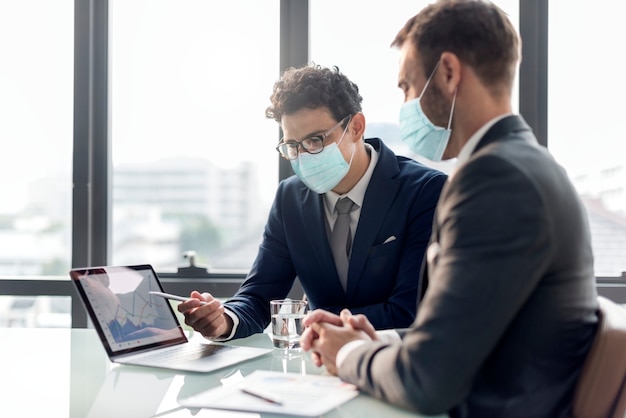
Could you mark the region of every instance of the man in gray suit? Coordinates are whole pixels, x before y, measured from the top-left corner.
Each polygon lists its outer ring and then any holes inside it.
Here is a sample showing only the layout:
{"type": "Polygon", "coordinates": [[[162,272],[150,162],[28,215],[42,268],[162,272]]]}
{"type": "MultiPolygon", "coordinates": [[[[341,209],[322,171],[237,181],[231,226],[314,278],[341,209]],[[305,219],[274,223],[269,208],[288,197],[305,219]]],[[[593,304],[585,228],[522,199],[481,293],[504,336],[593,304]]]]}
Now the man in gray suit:
{"type": "Polygon", "coordinates": [[[519,55],[519,39],[507,16],[492,3],[475,0],[435,2],[408,21],[392,44],[400,49],[399,87],[405,92],[405,102],[401,111],[401,130],[404,141],[415,151],[433,159],[458,157],[458,162],[442,192],[435,215],[433,230],[421,279],[430,279],[414,323],[408,330],[376,332],[364,316],[344,310],[339,316],[318,310],[308,314],[302,347],[313,352],[313,361],[379,399],[426,414],[448,413],[452,417],[565,417],[569,413],[575,384],[595,333],[597,322],[597,305],[590,234],[583,206],[564,171],[538,142],[522,117],[512,113],[511,92],[519,55]]]}

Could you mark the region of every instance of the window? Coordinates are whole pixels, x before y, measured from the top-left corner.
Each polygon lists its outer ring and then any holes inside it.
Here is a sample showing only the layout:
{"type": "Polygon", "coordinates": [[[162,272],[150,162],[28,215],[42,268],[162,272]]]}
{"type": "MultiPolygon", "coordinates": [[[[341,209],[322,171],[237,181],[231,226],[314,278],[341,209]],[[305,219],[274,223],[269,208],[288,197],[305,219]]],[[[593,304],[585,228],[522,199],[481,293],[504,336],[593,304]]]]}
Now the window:
{"type": "Polygon", "coordinates": [[[2,195],[0,202],[0,275],[67,275],[70,266],[71,246],[71,192],[73,101],[73,6],[71,2],[54,2],[46,0],[29,1],[0,1],[0,54],[2,61],[0,68],[0,136],[3,146],[0,156],[0,188],[2,195]]]}
{"type": "MultiPolygon", "coordinates": [[[[399,53],[397,49],[389,47],[396,35],[410,17],[431,2],[426,0],[419,1],[411,0],[394,1],[392,8],[384,2],[368,3],[366,8],[360,0],[344,0],[340,2],[329,0],[316,0],[310,2],[311,40],[311,61],[327,67],[336,66],[349,78],[358,85],[363,99],[363,112],[367,120],[366,137],[380,137],[394,152],[420,160],[447,172],[455,161],[432,163],[412,153],[400,140],[398,120],[400,108],[403,102],[402,92],[397,86],[399,53]]],[[[519,17],[518,0],[495,1],[509,15],[517,30],[519,17]]],[[[514,94],[514,105],[517,109],[517,95],[514,94]]]]}
{"type": "Polygon", "coordinates": [[[264,117],[274,82],[279,78],[279,2],[248,0],[225,2],[161,0],[119,0],[110,2],[110,46],[111,126],[113,170],[112,264],[152,263],[158,271],[171,270],[182,262],[183,252],[195,250],[197,263],[219,269],[249,269],[261,241],[263,228],[278,181],[278,155],[274,149],[279,134],[277,123],[264,117]]]}
{"type": "MultiPolygon", "coordinates": [[[[0,68],[0,137],[3,147],[0,157],[0,188],[2,195],[0,202],[0,276],[13,276],[66,275],[70,267],[71,245],[71,189],[73,108],[73,2],[34,0],[29,2],[11,1],[0,1],[0,54],[2,61],[0,68]]],[[[70,297],[24,296],[0,296],[0,326],[70,327],[70,297]]]]}
{"type": "MultiPolygon", "coordinates": [[[[280,4],[305,20],[299,0],[238,0],[231,2],[156,0],[111,0],[104,2],[33,0],[27,2],[0,0],[0,137],[5,145],[0,156],[0,277],[41,277],[33,292],[53,276],[67,277],[73,251],[78,264],[103,259],[116,264],[151,262],[162,273],[183,264],[183,251],[195,250],[198,264],[245,273],[253,261],[278,180],[279,158],[274,148],[279,136],[276,123],[263,117],[273,85],[279,76],[280,4]],[[72,158],[73,118],[86,125],[89,118],[81,103],[74,110],[74,83],[100,77],[108,70],[109,101],[102,100],[103,81],[98,78],[94,95],[109,108],[112,145],[112,244],[103,238],[102,215],[87,204],[72,214],[72,170],[84,186],[90,181],[72,158]],[[102,35],[106,4],[109,8],[109,67],[95,65],[97,77],[87,68],[87,57],[104,55],[102,45],[77,47],[78,69],[74,75],[74,11],[80,27],[76,40],[90,39],[87,29],[97,27],[95,39],[102,35]],[[96,232],[72,225],[96,217],[96,232]]],[[[626,166],[619,152],[621,99],[626,89],[612,75],[619,60],[619,41],[625,34],[611,1],[603,0],[591,7],[573,2],[549,2],[549,149],[570,175],[588,209],[598,276],[620,276],[626,269],[626,166]]],[[[360,86],[368,128],[365,136],[379,136],[398,153],[411,155],[398,138],[398,115],[403,96],[396,86],[398,51],[389,46],[399,28],[428,1],[398,0],[390,7],[384,2],[309,0],[310,42],[306,42],[305,25],[290,25],[282,53],[287,62],[300,62],[310,45],[309,60],[325,66],[336,66],[360,86]]],[[[0,300],[0,325],[65,326],[69,315],[69,297],[18,297],[1,295],[0,300]]],[[[497,0],[516,25],[519,19],[519,0],[497,0]]],[[[107,158],[102,152],[92,155],[100,170],[107,158]]],[[[512,104],[517,111],[517,87],[512,104]]],[[[77,87],[76,91],[87,94],[88,88],[77,87]]],[[[87,162],[79,151],[74,158],[87,162]]]]}
{"type": "Polygon", "coordinates": [[[616,4],[607,0],[601,0],[592,4],[583,2],[550,2],[549,18],[548,127],[548,147],[559,163],[565,168],[576,187],[587,209],[591,228],[596,276],[620,276],[626,269],[626,180],[626,158],[619,152],[624,136],[622,124],[623,114],[622,100],[626,93],[626,86],[613,75],[615,66],[620,66],[621,54],[621,41],[626,35],[626,31],[619,13],[612,13],[616,4]]]}

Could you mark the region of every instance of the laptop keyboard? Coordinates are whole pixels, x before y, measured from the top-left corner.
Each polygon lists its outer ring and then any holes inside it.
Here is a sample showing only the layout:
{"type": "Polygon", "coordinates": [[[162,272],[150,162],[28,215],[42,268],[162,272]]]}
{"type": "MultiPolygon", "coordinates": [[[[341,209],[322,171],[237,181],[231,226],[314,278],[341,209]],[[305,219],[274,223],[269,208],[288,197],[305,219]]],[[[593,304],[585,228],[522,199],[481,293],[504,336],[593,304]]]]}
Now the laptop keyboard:
{"type": "Polygon", "coordinates": [[[142,355],[141,362],[152,364],[172,365],[195,360],[212,355],[218,352],[232,349],[234,347],[225,345],[213,344],[184,344],[182,345],[159,350],[153,353],[142,355]]]}

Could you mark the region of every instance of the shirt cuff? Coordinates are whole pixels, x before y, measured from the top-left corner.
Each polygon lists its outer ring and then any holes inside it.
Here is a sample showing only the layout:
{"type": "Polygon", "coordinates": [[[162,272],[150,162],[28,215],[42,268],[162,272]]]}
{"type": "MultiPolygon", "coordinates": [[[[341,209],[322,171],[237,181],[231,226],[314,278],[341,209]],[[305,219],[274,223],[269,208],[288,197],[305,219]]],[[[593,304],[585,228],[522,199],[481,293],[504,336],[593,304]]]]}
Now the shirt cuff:
{"type": "Polygon", "coordinates": [[[386,330],[376,331],[376,334],[381,342],[388,343],[392,343],[401,341],[401,337],[399,333],[396,331],[392,329],[388,329],[386,330]]]}
{"type": "Polygon", "coordinates": [[[221,342],[231,340],[234,336],[237,330],[237,328],[239,324],[239,319],[235,313],[229,310],[225,307],[224,309],[224,313],[230,317],[233,323],[233,326],[231,331],[230,334],[225,337],[207,338],[212,341],[221,342]]]}
{"type": "Polygon", "coordinates": [[[361,345],[368,341],[362,340],[355,340],[349,342],[341,347],[337,354],[335,362],[338,370],[345,359],[349,354],[351,352],[356,348],[361,345]]]}
{"type": "MultiPolygon", "coordinates": [[[[348,343],[341,347],[337,354],[336,359],[336,367],[339,368],[345,359],[349,354],[351,352],[359,346],[368,341],[362,340],[355,340],[348,343]]],[[[401,340],[400,335],[393,329],[386,330],[376,331],[376,334],[380,341],[386,343],[391,343],[396,342],[401,340]]]]}

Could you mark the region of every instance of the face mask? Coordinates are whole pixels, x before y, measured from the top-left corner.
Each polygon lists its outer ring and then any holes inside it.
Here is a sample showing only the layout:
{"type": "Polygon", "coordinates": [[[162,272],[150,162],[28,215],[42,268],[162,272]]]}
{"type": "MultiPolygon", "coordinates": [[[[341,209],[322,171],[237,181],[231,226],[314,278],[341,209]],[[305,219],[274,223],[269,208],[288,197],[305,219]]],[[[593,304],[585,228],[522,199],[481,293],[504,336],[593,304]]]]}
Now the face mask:
{"type": "Polygon", "coordinates": [[[447,129],[434,125],[423,112],[420,101],[433,76],[435,73],[439,64],[437,64],[427,81],[419,97],[403,104],[400,111],[400,132],[402,141],[407,144],[411,151],[433,161],[441,161],[442,156],[448,143],[451,131],[450,127],[456,96],[456,91],[453,102],[447,129]]]}
{"type": "Polygon", "coordinates": [[[300,153],[296,160],[290,160],[292,168],[296,174],[305,185],[316,193],[321,194],[325,193],[336,187],[349,171],[354,153],[355,148],[353,147],[350,163],[347,163],[338,147],[345,135],[347,129],[347,125],[338,143],[333,143],[327,146],[318,154],[312,154],[304,152],[300,153]]]}

